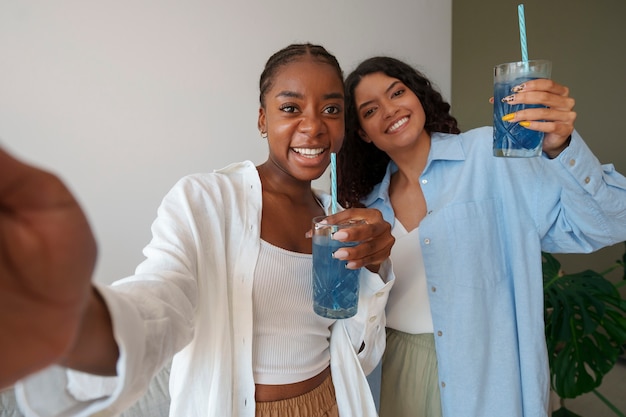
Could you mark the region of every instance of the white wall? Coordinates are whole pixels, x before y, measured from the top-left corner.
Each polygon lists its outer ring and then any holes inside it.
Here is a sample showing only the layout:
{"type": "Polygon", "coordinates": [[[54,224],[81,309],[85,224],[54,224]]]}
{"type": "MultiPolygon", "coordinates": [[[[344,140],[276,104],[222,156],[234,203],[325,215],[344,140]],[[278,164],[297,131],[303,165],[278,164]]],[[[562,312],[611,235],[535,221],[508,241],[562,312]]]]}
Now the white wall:
{"type": "Polygon", "coordinates": [[[247,159],[259,163],[265,160],[266,148],[255,127],[258,108],[258,78],[268,55],[290,43],[307,41],[323,44],[338,57],[346,73],[362,59],[374,54],[388,54],[406,60],[428,73],[449,100],[451,79],[451,0],[320,0],[313,2],[269,0],[264,1],[124,0],[95,1],[77,0],[1,0],[0,5],[0,143],[23,158],[58,173],[78,195],[97,235],[100,250],[95,279],[104,283],[131,274],[142,258],[141,250],[150,238],[149,228],[161,198],[182,175],[219,168],[231,162],[247,159]]]}

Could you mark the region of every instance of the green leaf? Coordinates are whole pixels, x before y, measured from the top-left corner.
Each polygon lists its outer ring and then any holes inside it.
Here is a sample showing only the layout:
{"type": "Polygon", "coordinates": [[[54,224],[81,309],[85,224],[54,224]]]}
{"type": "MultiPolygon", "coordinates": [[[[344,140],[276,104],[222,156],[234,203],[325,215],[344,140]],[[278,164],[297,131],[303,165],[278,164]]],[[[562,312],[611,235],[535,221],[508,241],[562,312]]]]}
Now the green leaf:
{"type": "Polygon", "coordinates": [[[550,365],[552,389],[562,398],[572,398],[593,390],[601,384],[603,376],[611,370],[619,356],[621,347],[626,341],[626,304],[616,287],[599,273],[589,270],[573,274],[561,275],[559,262],[550,254],[543,253],[544,302],[546,311],[545,330],[550,365]]]}

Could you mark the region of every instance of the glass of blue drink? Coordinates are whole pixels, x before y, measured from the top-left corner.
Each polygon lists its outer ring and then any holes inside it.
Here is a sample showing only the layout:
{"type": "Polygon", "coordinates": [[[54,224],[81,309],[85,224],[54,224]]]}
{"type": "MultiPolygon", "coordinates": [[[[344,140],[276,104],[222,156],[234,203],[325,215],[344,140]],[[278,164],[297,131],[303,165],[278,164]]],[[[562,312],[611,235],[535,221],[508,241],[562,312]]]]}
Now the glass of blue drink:
{"type": "Polygon", "coordinates": [[[493,123],[494,127],[493,154],[500,157],[533,157],[541,155],[544,132],[526,129],[517,122],[513,123],[501,120],[504,115],[525,109],[546,107],[542,105],[519,104],[513,105],[501,101],[503,98],[513,94],[512,88],[527,81],[539,78],[550,78],[551,72],[551,62],[547,60],[531,60],[499,64],[494,69],[494,104],[493,123]]]}
{"type": "Polygon", "coordinates": [[[346,269],[346,261],[335,259],[332,255],[338,248],[355,246],[360,242],[342,242],[332,239],[332,235],[339,230],[352,227],[363,222],[361,221],[351,221],[339,224],[323,223],[327,216],[320,216],[313,219],[312,230],[313,285],[313,304],[315,313],[323,317],[334,319],[345,319],[355,315],[358,307],[359,281],[359,270],[346,269]]]}

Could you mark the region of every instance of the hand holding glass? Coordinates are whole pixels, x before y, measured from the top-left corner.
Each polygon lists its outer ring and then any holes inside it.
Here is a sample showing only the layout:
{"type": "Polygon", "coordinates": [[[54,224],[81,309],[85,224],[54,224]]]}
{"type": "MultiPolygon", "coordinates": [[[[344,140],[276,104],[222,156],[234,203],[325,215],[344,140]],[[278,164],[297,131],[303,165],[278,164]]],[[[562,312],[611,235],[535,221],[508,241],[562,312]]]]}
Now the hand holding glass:
{"type": "Polygon", "coordinates": [[[527,81],[539,78],[550,78],[551,72],[551,62],[546,60],[528,60],[497,65],[494,69],[494,110],[493,117],[494,133],[493,152],[495,156],[508,157],[532,157],[541,155],[544,133],[528,129],[515,122],[502,121],[502,117],[510,113],[514,113],[527,108],[540,108],[546,106],[540,105],[521,104],[511,105],[501,100],[514,93],[511,88],[522,84],[527,81]]]}
{"type": "Polygon", "coordinates": [[[313,256],[313,303],[314,311],[319,315],[326,318],[339,319],[348,318],[356,314],[358,306],[359,280],[359,269],[354,270],[346,268],[347,261],[333,258],[333,253],[343,247],[357,246],[359,242],[343,242],[332,239],[332,235],[342,229],[353,227],[364,221],[349,221],[335,224],[323,222],[328,216],[314,217],[312,226],[313,256]]]}

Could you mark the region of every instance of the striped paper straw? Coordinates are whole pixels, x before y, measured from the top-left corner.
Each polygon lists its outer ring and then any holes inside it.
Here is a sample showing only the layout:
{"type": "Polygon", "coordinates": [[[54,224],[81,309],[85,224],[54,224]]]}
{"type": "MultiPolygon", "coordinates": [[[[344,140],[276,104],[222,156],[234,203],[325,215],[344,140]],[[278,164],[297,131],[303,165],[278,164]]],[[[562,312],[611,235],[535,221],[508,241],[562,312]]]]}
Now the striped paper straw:
{"type": "Polygon", "coordinates": [[[331,210],[331,214],[335,214],[337,211],[337,186],[336,163],[336,154],[331,152],[331,210]]]}
{"type": "Polygon", "coordinates": [[[528,61],[527,43],[526,36],[526,31],[524,11],[524,5],[519,3],[518,8],[518,13],[519,27],[522,58],[523,63],[528,61]]]}

